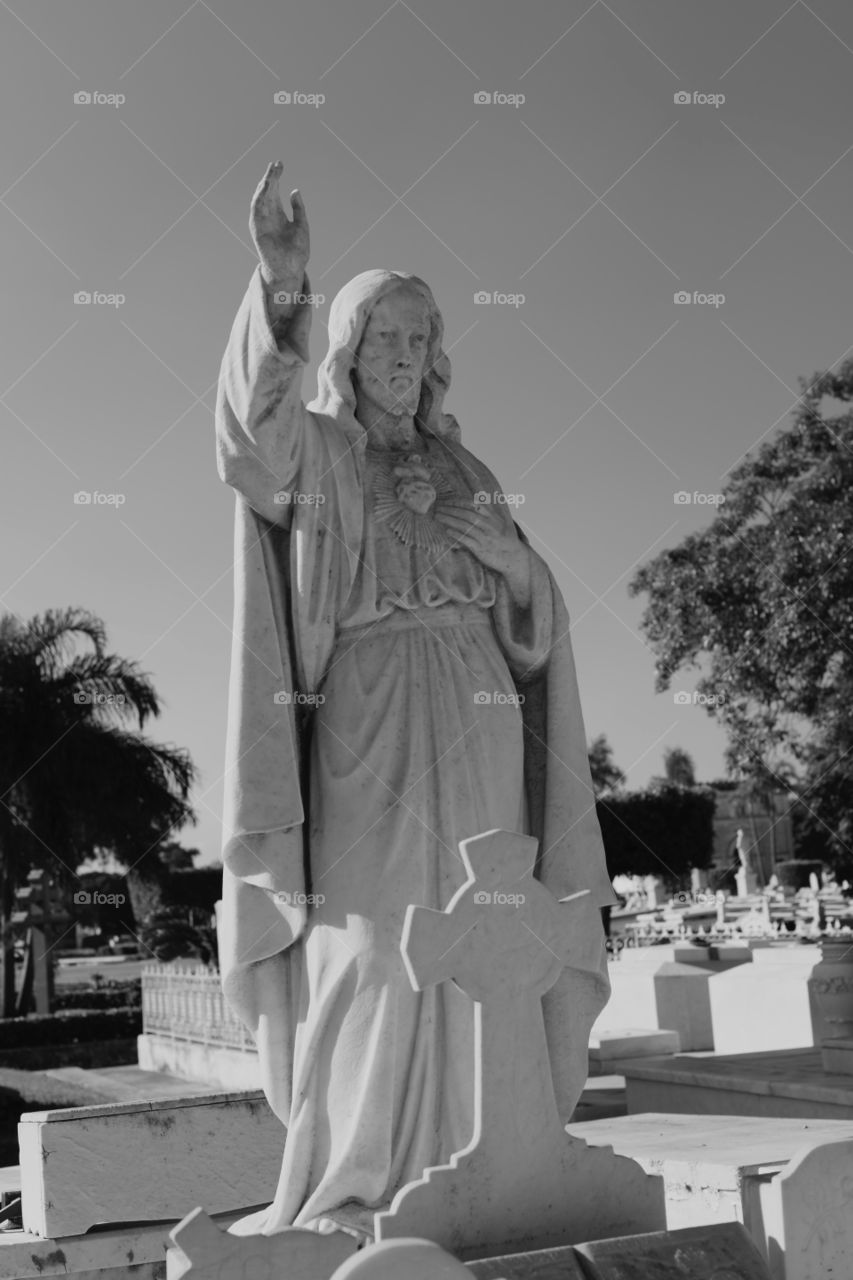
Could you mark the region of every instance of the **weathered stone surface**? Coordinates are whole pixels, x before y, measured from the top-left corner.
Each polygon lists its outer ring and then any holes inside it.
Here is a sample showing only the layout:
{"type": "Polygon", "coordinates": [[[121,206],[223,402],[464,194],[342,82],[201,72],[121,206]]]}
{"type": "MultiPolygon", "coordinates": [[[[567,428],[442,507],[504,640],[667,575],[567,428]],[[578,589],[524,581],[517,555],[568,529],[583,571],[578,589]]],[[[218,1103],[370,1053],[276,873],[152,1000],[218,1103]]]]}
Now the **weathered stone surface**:
{"type": "Polygon", "coordinates": [[[167,1251],[167,1280],[260,1280],[274,1277],[289,1280],[329,1280],[333,1273],[355,1251],[356,1239],[339,1231],[324,1235],[312,1230],[290,1228],[272,1235],[236,1236],[222,1231],[201,1208],[197,1208],[183,1219],[169,1234],[173,1247],[167,1251]]]}
{"type": "Polygon", "coordinates": [[[619,1061],[678,1053],[681,1048],[679,1035],[676,1031],[658,1030],[625,1029],[619,1030],[593,1032],[590,1038],[589,1053],[589,1075],[618,1074],[619,1061]]]}
{"type": "Polygon", "coordinates": [[[708,998],[713,1029],[713,1046],[718,1053],[730,1054],[810,1047],[813,1041],[807,982],[820,956],[813,947],[760,948],[754,952],[753,963],[715,976],[709,984],[708,998]]]}
{"type": "MultiPolygon", "coordinates": [[[[54,1276],[65,1280],[166,1280],[166,1248],[169,1242],[168,1231],[177,1223],[173,1221],[150,1224],[103,1228],[87,1235],[44,1239],[24,1230],[0,1232],[0,1280],[50,1280],[54,1276]]],[[[217,1220],[226,1228],[238,1215],[226,1213],[217,1220]]]]}
{"type": "MultiPolygon", "coordinates": [[[[661,1175],[665,1185],[667,1226],[670,1230],[725,1221],[741,1221],[766,1257],[774,1256],[773,1234],[767,1226],[768,1212],[762,1199],[805,1148],[818,1144],[853,1143],[853,1120],[809,1120],[667,1114],[644,1114],[568,1126],[572,1135],[609,1147],[636,1160],[646,1171],[661,1175]]],[[[779,1194],[775,1192],[768,1203],[777,1204],[779,1194]]]]}
{"type": "Polygon", "coordinates": [[[627,1062],[623,1064],[629,1114],[666,1111],[706,1115],[853,1119],[853,1079],[848,1075],[826,1075],[818,1048],[784,1051],[702,1057],[680,1056],[627,1062]]]}
{"type": "Polygon", "coordinates": [[[853,1137],[808,1147],[800,1152],[780,1175],[759,1190],[770,1265],[774,1280],[844,1280],[853,1275],[853,1137]]]}
{"type": "Polygon", "coordinates": [[[586,1243],[577,1246],[576,1251],[584,1260],[589,1280],[682,1280],[763,1280],[771,1280],[766,1264],[742,1224],[727,1223],[719,1225],[700,1227],[586,1243]]]}
{"type": "Polygon", "coordinates": [[[275,1192],[285,1134],[261,1093],[248,1092],[133,1104],[118,1104],[26,1113],[18,1124],[24,1228],[44,1237],[82,1234],[97,1223],[173,1220],[202,1201],[213,1214],[265,1204],[275,1192]]]}
{"type": "Polygon", "coordinates": [[[515,1250],[557,1246],[625,1230],[653,1230],[664,1225],[662,1184],[631,1161],[567,1136],[560,1123],[549,1065],[541,999],[575,957],[576,936],[573,924],[578,897],[558,902],[532,874],[537,847],[534,839],[506,831],[491,831],[459,845],[469,877],[443,912],[410,906],[401,947],[415,989],[451,979],[476,1002],[475,1123],[472,1141],[446,1165],[432,1168],[398,1192],[389,1211],[376,1214],[376,1239],[419,1235],[435,1241],[465,1261],[515,1250]]]}
{"type": "Polygon", "coordinates": [[[465,1265],[475,1280],[586,1280],[575,1251],[570,1245],[557,1248],[514,1254],[469,1262],[465,1265]]]}
{"type": "MultiPolygon", "coordinates": [[[[709,988],[717,975],[711,967],[697,962],[687,964],[676,961],[662,964],[654,975],[654,986],[658,1027],[677,1030],[683,1051],[699,1051],[714,1049],[714,1031],[711,1017],[709,988]]],[[[737,972],[743,967],[738,965],[737,972]]]]}

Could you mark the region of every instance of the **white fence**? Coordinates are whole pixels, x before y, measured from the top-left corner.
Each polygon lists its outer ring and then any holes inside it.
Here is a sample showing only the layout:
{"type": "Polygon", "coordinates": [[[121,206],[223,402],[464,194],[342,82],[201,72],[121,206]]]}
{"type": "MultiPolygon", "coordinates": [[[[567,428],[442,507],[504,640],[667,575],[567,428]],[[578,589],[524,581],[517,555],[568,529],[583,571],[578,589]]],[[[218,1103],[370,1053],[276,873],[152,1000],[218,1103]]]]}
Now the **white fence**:
{"type": "Polygon", "coordinates": [[[219,1046],[249,1052],[256,1052],[252,1037],[227,1004],[222,993],[220,976],[217,970],[202,966],[189,967],[149,962],[142,969],[142,999],[143,1029],[145,1033],[214,1046],[219,1046]]]}

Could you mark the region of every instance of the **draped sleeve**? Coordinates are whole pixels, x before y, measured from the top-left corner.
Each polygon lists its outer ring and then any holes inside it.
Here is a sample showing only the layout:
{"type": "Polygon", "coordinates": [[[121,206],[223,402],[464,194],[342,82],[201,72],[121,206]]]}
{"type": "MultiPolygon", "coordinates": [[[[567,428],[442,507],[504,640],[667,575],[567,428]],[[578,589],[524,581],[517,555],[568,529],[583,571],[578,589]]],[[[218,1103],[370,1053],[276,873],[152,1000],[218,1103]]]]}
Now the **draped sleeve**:
{"type": "Polygon", "coordinates": [[[270,326],[260,268],[256,268],[235,319],[221,366],[217,400],[217,465],[220,478],[241,493],[256,512],[275,524],[290,527],[294,492],[300,486],[300,471],[305,452],[306,436],[315,426],[302,401],[302,376],[308,357],[311,308],[307,301],[296,306],[288,324],[286,336],[278,343],[270,326]]]}

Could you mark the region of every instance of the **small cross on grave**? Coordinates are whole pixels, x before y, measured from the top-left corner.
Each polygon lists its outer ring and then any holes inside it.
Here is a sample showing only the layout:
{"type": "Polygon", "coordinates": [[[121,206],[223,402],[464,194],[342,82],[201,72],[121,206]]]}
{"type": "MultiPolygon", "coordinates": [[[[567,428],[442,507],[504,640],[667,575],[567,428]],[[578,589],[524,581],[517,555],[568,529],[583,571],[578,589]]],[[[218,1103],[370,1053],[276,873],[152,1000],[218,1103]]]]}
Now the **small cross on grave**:
{"type": "Polygon", "coordinates": [[[305,1280],[327,1280],[356,1249],[356,1239],[341,1232],[322,1234],[309,1229],[293,1228],[268,1236],[260,1234],[245,1236],[233,1235],[221,1230],[202,1208],[197,1208],[185,1217],[169,1234],[175,1248],[167,1250],[167,1280],[305,1280]]]}
{"type": "Polygon", "coordinates": [[[541,999],[578,955],[572,922],[588,907],[585,891],[558,901],[533,874],[538,844],[534,838],[496,829],[460,843],[460,851],[469,877],[443,912],[410,905],[400,947],[415,990],[450,979],[475,1001],[475,1116],[472,1142],[446,1165],[433,1168],[398,1193],[389,1210],[376,1215],[377,1239],[416,1235],[436,1241],[460,1259],[471,1259],[501,1252],[550,1247],[634,1231],[652,1231],[665,1226],[661,1180],[645,1174],[636,1162],[566,1135],[555,1100],[541,999]]]}

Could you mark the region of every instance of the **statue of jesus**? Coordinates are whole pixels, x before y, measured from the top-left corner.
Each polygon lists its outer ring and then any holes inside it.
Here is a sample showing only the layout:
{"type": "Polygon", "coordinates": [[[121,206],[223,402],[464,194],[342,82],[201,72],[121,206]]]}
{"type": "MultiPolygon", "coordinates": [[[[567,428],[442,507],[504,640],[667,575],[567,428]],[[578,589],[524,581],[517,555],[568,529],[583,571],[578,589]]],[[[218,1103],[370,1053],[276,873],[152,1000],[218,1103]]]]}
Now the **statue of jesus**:
{"type": "Polygon", "coordinates": [[[535,835],[540,843],[535,872],[558,897],[589,889],[578,932],[580,962],[542,1000],[549,1056],[560,1113],[567,1122],[586,1079],[589,1028],[609,994],[599,907],[613,902],[596,814],[565,606],[549,569],[514,522],[498,480],[461,442],[459,426],[442,406],[451,381],[441,314],[425,281],[401,271],[367,270],[345,285],[330,306],[328,351],[318,373],[318,396],[306,408],[300,394],[314,300],[308,279],[309,229],[304,201],[294,190],[287,215],[278,192],[282,164],[271,164],[255,193],[249,222],[259,261],[234,323],[221,368],[216,417],[218,473],[236,492],[235,613],[227,740],[221,960],[225,993],[256,1039],[266,1095],[287,1130],[280,1181],[273,1205],[231,1229],[271,1233],[293,1225],[373,1238],[373,1217],[405,1185],[467,1145],[473,1134],[473,1005],[452,982],[417,993],[408,981],[399,946],[408,904],[443,909],[466,878],[458,842],[494,827],[535,835]]]}

